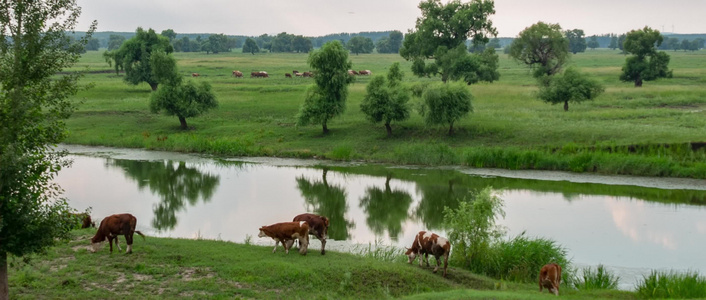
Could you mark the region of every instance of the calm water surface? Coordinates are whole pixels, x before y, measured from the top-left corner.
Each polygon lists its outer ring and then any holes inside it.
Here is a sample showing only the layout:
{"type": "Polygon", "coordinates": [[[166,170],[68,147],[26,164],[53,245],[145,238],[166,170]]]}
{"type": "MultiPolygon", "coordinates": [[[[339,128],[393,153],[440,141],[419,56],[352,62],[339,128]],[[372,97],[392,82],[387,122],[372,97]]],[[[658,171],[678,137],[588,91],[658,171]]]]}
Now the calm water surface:
{"type": "MultiPolygon", "coordinates": [[[[706,244],[706,181],[650,178],[591,176],[552,172],[521,172],[469,169],[401,168],[376,165],[334,164],[322,166],[320,161],[265,159],[246,161],[216,159],[176,153],[63,145],[72,153],[73,165],[59,173],[56,180],[64,189],[71,205],[78,210],[92,208],[92,217],[99,219],[114,213],[130,212],[138,218],[138,230],[152,236],[217,239],[243,243],[250,236],[255,244],[272,245],[271,239],[258,239],[257,234],[259,226],[286,221],[303,212],[313,212],[328,216],[331,220],[328,249],[345,251],[362,244],[382,244],[402,247],[410,244],[418,230],[431,230],[444,235],[442,214],[444,206],[454,207],[470,193],[489,185],[502,190],[506,216],[498,222],[506,228],[510,237],[522,234],[549,238],[566,247],[574,265],[580,267],[604,264],[622,277],[621,288],[632,289],[641,276],[653,269],[696,270],[706,275],[706,264],[702,252],[706,244]]],[[[318,241],[312,240],[312,249],[319,249],[318,241]]]]}

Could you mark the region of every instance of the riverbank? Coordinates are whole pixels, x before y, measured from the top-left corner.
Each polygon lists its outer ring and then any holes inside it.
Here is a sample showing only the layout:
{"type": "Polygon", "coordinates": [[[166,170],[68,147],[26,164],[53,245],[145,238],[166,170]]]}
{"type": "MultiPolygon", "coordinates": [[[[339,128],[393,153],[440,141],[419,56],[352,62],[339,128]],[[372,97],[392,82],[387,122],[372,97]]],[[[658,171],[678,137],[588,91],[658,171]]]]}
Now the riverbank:
{"type": "MultiPolygon", "coordinates": [[[[96,253],[88,252],[89,239],[95,232],[95,228],[72,231],[72,240],[49,249],[45,255],[34,256],[29,264],[16,260],[11,264],[9,273],[10,293],[16,299],[58,298],[67,299],[115,299],[128,297],[141,299],[194,298],[314,299],[373,299],[396,298],[426,299],[447,298],[480,299],[555,299],[554,295],[538,292],[535,284],[519,284],[493,280],[451,266],[446,280],[429,269],[407,264],[403,255],[387,262],[371,255],[355,255],[330,251],[323,255],[311,250],[305,257],[296,253],[284,254],[281,246],[274,255],[269,247],[210,240],[196,240],[148,237],[135,239],[133,254],[110,253],[106,244],[96,253]]],[[[562,287],[561,294],[564,299],[593,299],[598,298],[635,299],[635,293],[622,291],[581,292],[562,287]]]]}
{"type": "MultiPolygon", "coordinates": [[[[189,80],[209,82],[220,104],[218,108],[199,117],[188,119],[190,130],[181,131],[176,117],[151,114],[148,107],[151,90],[145,85],[131,86],[124,83],[121,76],[100,73],[88,74],[84,81],[95,83],[93,88],[79,93],[76,98],[83,101],[78,110],[67,122],[69,133],[66,143],[212,154],[227,157],[255,156],[326,159],[340,161],[357,161],[438,166],[450,165],[489,168],[569,171],[579,173],[613,174],[665,177],[706,178],[706,155],[700,146],[705,141],[706,121],[706,51],[670,53],[674,78],[650,82],[640,89],[617,80],[625,57],[616,51],[604,50],[573,55],[571,63],[605,84],[606,92],[594,101],[572,105],[569,112],[535,99],[536,84],[524,65],[520,65],[500,53],[500,81],[472,85],[474,113],[454,124],[456,135],[448,136],[446,126],[428,126],[414,110],[409,120],[393,124],[393,136],[388,138],[382,125],[369,123],[359,108],[369,77],[360,77],[350,86],[346,112],[329,123],[330,134],[322,135],[320,126],[298,127],[294,124],[307,87],[313,82],[309,79],[274,76],[267,79],[235,78],[230,76],[230,69],[255,69],[277,74],[306,68],[306,54],[259,54],[226,53],[215,55],[196,53],[177,53],[176,57],[183,76],[196,72],[202,76],[189,80]]],[[[355,68],[370,69],[375,74],[384,74],[389,65],[399,61],[406,73],[405,84],[411,85],[422,82],[437,82],[437,78],[416,78],[408,71],[411,64],[397,55],[371,54],[350,57],[355,68]]],[[[106,64],[98,52],[88,52],[77,67],[92,70],[106,69],[106,64]]],[[[420,100],[412,99],[412,107],[420,100]]]]}

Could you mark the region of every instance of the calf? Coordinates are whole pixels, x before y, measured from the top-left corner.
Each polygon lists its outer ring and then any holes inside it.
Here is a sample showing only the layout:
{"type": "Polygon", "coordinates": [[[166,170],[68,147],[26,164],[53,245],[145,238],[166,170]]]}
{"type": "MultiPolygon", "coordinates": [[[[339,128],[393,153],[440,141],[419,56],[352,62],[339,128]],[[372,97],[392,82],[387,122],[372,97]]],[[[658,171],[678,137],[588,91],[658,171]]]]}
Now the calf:
{"type": "Polygon", "coordinates": [[[201,75],[198,73],[192,73],[192,77],[198,77],[201,75]]]}
{"type": "Polygon", "coordinates": [[[329,219],[325,217],[308,213],[304,213],[306,214],[301,214],[294,217],[293,221],[296,222],[300,221],[304,221],[308,224],[309,228],[309,234],[314,236],[321,241],[322,245],[321,250],[321,254],[324,255],[327,235],[327,231],[329,226],[329,219]]]}
{"type": "Polygon", "coordinates": [[[299,241],[300,246],[299,253],[306,256],[308,244],[309,225],[304,221],[299,222],[288,222],[278,223],[267,226],[260,227],[258,237],[263,237],[268,236],[275,240],[275,246],[272,252],[276,253],[277,245],[281,242],[287,254],[295,239],[299,241]]]}
{"type": "Polygon", "coordinates": [[[547,288],[551,292],[558,296],[559,292],[559,286],[561,279],[561,266],[555,263],[551,263],[543,266],[540,271],[539,278],[539,291],[542,292],[543,288],[547,288]]]}
{"type": "Polygon", "coordinates": [[[96,252],[100,243],[108,239],[111,253],[113,249],[112,244],[113,239],[115,239],[115,243],[120,252],[122,250],[119,245],[117,235],[124,235],[128,246],[127,247],[126,253],[132,253],[133,234],[137,233],[144,238],[144,235],[139,231],[135,231],[136,223],[136,217],[127,213],[125,214],[115,214],[107,217],[102,220],[96,233],[92,240],[92,252],[96,252]]]}
{"type": "Polygon", "coordinates": [[[291,74],[289,73],[285,73],[285,78],[292,78],[291,74]]]}
{"type": "Polygon", "coordinates": [[[243,77],[243,73],[237,70],[235,70],[232,72],[232,76],[236,77],[238,78],[243,77]]]}
{"type": "Polygon", "coordinates": [[[80,220],[82,230],[84,228],[95,227],[95,222],[93,222],[89,214],[87,213],[71,213],[72,217],[78,220],[80,220]]]}
{"type": "Polygon", "coordinates": [[[426,262],[426,266],[429,267],[428,256],[430,253],[436,258],[437,264],[433,272],[436,273],[441,263],[439,257],[444,256],[444,268],[443,277],[447,276],[448,257],[450,253],[451,245],[446,238],[438,236],[439,235],[430,232],[420,231],[415,238],[411,248],[407,248],[406,254],[408,257],[408,262],[409,264],[413,263],[416,257],[420,256],[419,266],[422,267],[422,261],[426,262]]]}

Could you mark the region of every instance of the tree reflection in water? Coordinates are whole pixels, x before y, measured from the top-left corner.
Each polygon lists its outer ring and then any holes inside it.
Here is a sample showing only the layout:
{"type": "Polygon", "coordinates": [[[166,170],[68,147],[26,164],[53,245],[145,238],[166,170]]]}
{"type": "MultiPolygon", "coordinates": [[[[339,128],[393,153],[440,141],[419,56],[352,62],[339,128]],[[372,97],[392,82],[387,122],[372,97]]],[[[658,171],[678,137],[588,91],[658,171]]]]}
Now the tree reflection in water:
{"type": "Polygon", "coordinates": [[[219,176],[201,173],[198,168],[187,167],[184,161],[145,161],[114,159],[109,159],[108,163],[124,170],[127,177],[136,181],[140,190],[149,187],[150,191],[161,196],[162,200],[153,210],[155,217],[152,222],[154,228],[160,230],[169,230],[174,229],[177,223],[176,212],[183,210],[187,201],[193,207],[200,197],[204,203],[210,200],[220,181],[219,176]]]}
{"type": "Polygon", "coordinates": [[[412,202],[412,197],[406,192],[402,190],[392,190],[390,184],[391,174],[387,174],[384,190],[377,187],[370,187],[366,189],[366,195],[360,199],[360,207],[363,208],[367,215],[366,221],[368,226],[377,236],[382,235],[386,229],[391,240],[397,241],[402,229],[402,224],[408,217],[408,210],[412,202]]]}
{"type": "Polygon", "coordinates": [[[337,240],[348,240],[350,236],[349,231],[355,227],[355,223],[344,218],[348,208],[346,200],[347,194],[343,187],[336,185],[329,184],[326,177],[328,169],[324,167],[322,181],[314,180],[309,180],[302,176],[296,178],[297,185],[307,206],[307,210],[316,214],[328,217],[330,221],[330,226],[328,232],[329,239],[337,240]]]}
{"type": "Polygon", "coordinates": [[[440,184],[434,184],[418,183],[417,190],[423,195],[415,213],[415,214],[422,222],[428,230],[442,229],[443,225],[443,216],[444,207],[448,207],[452,209],[456,209],[460,200],[464,198],[468,194],[471,189],[470,187],[462,184],[457,184],[459,180],[453,178],[448,180],[446,185],[440,184]]]}

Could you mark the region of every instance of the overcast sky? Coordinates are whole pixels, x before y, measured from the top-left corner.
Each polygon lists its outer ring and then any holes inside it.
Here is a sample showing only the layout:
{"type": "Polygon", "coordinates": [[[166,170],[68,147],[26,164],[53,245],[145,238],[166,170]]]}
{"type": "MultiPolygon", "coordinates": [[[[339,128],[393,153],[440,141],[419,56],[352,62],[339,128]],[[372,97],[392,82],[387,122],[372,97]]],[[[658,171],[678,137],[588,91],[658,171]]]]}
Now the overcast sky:
{"type": "MultiPolygon", "coordinates": [[[[98,20],[98,31],[115,31],[134,32],[137,27],[152,28],[159,32],[165,29],[172,29],[178,33],[218,33],[253,36],[285,32],[296,35],[319,36],[333,33],[398,30],[405,33],[414,27],[416,18],[421,15],[418,5],[421,0],[200,0],[121,0],[117,1],[93,0],[76,0],[83,9],[77,31],[85,31],[92,20],[98,20]]],[[[583,29],[586,35],[610,33],[621,33],[649,26],[662,32],[689,33],[706,33],[706,0],[495,0],[496,13],[491,17],[501,37],[514,37],[525,28],[539,21],[547,23],[559,23],[563,29],[583,29]]]]}

